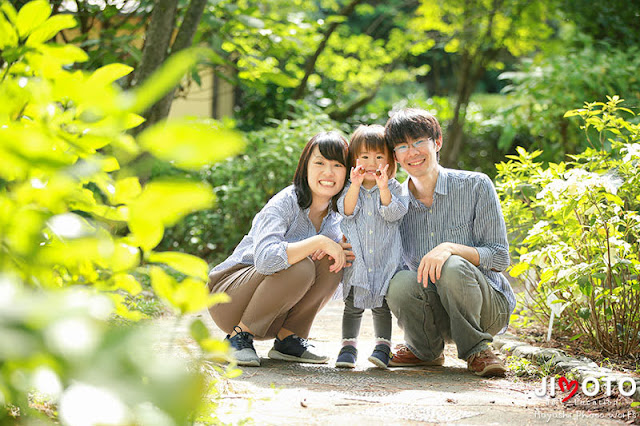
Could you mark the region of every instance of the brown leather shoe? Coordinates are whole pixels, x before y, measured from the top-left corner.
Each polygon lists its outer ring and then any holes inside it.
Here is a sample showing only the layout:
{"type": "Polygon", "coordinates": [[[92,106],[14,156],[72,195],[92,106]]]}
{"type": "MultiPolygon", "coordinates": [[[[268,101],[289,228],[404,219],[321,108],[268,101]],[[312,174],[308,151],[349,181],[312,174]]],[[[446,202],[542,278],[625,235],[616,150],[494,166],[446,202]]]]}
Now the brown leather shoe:
{"type": "Polygon", "coordinates": [[[429,361],[424,361],[415,356],[415,355],[405,344],[400,344],[395,347],[396,352],[392,354],[392,357],[389,363],[389,367],[403,367],[426,366],[442,366],[444,363],[444,354],[442,354],[436,359],[429,361]]]}
{"type": "Polygon", "coordinates": [[[506,368],[500,359],[489,349],[486,349],[470,356],[467,361],[468,366],[468,370],[472,371],[475,374],[481,376],[505,376],[506,368]]]}

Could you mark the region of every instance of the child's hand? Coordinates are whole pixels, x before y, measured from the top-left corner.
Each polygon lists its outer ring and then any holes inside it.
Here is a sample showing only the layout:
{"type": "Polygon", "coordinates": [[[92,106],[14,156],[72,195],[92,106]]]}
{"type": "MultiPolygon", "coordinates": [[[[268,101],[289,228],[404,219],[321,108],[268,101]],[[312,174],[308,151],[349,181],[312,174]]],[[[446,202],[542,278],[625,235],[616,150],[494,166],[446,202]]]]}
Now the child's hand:
{"type": "Polygon", "coordinates": [[[382,169],[380,164],[377,170],[376,169],[375,177],[376,183],[378,187],[380,190],[387,189],[388,187],[388,180],[389,180],[387,172],[389,167],[389,166],[388,162],[382,169]]]}
{"type": "Polygon", "coordinates": [[[365,169],[360,163],[359,159],[357,159],[356,162],[356,166],[355,168],[351,168],[350,177],[350,178],[352,185],[361,185],[364,179],[365,169]]]}

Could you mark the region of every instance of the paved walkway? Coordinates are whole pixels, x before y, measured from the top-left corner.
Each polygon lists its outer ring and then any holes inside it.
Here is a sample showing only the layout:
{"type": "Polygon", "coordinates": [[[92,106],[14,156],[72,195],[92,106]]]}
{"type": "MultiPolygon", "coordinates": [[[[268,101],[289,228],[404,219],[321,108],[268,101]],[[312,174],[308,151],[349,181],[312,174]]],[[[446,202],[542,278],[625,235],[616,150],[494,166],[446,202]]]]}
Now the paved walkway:
{"type": "MultiPolygon", "coordinates": [[[[319,350],[332,355],[328,365],[297,364],[271,360],[266,357],[273,341],[256,342],[257,353],[262,357],[262,366],[258,368],[247,367],[242,375],[226,382],[221,398],[215,401],[218,405],[217,416],[220,421],[235,424],[247,421],[254,424],[297,425],[349,424],[354,425],[459,423],[457,424],[533,424],[594,425],[623,424],[625,422],[565,411],[558,398],[538,397],[533,392],[540,382],[526,383],[513,378],[480,378],[466,371],[466,363],[456,358],[455,346],[449,344],[445,350],[445,363],[444,367],[376,369],[366,360],[374,345],[370,312],[366,311],[363,320],[359,346],[360,356],[355,370],[334,369],[333,365],[340,347],[340,330],[343,302],[336,301],[330,303],[318,316],[312,329],[310,340],[319,350]]],[[[224,338],[205,311],[199,315],[217,337],[224,338]]],[[[403,342],[402,333],[394,322],[393,344],[403,342]]],[[[186,330],[177,330],[181,335],[186,330]]]]}

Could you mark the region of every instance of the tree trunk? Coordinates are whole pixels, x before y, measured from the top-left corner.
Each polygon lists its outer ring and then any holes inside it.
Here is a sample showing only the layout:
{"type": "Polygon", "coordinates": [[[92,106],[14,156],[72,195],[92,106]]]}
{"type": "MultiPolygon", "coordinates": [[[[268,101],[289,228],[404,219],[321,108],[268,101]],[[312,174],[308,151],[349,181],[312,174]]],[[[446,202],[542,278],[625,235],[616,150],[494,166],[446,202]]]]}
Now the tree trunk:
{"type": "Polygon", "coordinates": [[[174,26],[175,17],[178,0],[158,0],[154,6],[149,25],[146,33],[142,59],[135,77],[134,86],[140,85],[143,82],[163,63],[166,58],[174,26]]]}
{"type": "MultiPolygon", "coordinates": [[[[292,97],[293,100],[297,100],[302,98],[306,90],[309,77],[313,74],[317,60],[320,55],[326,47],[329,39],[340,23],[338,22],[332,22],[324,32],[322,41],[321,41],[313,55],[306,60],[305,65],[305,73],[301,81],[292,97]]],[[[361,0],[353,0],[341,10],[338,16],[348,17],[354,10],[357,5],[363,1],[361,0]]]]}
{"type": "Polygon", "coordinates": [[[454,116],[447,129],[440,163],[445,167],[455,168],[462,147],[464,136],[463,128],[466,111],[470,98],[479,80],[485,71],[486,67],[481,64],[474,64],[473,59],[467,51],[462,56],[461,72],[458,75],[458,88],[456,96],[456,104],[454,110],[454,116]]]}
{"type": "MultiPolygon", "coordinates": [[[[185,14],[185,16],[171,48],[171,55],[191,46],[194,37],[208,0],[192,0],[185,14]]],[[[144,124],[149,126],[166,118],[169,114],[170,110],[175,94],[175,87],[159,101],[151,107],[149,111],[145,114],[147,120],[144,124]]]]}

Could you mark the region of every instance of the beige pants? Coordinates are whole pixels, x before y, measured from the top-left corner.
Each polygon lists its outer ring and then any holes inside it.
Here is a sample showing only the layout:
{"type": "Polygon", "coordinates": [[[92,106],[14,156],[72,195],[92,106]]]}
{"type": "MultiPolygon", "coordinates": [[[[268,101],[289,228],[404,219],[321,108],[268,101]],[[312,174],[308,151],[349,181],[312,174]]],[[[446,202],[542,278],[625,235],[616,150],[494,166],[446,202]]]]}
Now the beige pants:
{"type": "Polygon", "coordinates": [[[231,298],[231,302],[212,306],[209,310],[211,316],[220,329],[230,334],[234,326],[242,322],[250,328],[256,339],[273,339],[281,328],[289,330],[301,337],[307,338],[313,321],[316,315],[331,298],[342,278],[342,271],[335,273],[329,271],[330,261],[326,258],[319,261],[313,261],[308,257],[286,269],[271,275],[262,275],[251,265],[236,265],[225,270],[211,273],[209,285],[211,292],[226,292],[231,298]]]}

